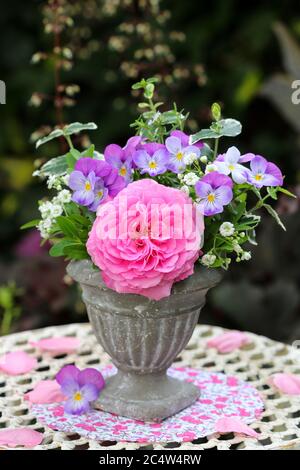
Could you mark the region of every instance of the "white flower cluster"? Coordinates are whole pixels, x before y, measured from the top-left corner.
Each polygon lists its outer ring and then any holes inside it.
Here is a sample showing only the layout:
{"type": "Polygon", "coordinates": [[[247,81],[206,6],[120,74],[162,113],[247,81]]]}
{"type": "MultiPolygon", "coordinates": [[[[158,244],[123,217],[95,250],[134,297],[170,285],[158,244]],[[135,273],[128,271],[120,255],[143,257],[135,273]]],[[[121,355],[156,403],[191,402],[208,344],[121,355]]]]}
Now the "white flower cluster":
{"type": "Polygon", "coordinates": [[[194,163],[197,159],[198,158],[196,154],[197,153],[189,152],[191,153],[187,153],[184,157],[184,162],[186,165],[190,165],[194,163]]]}
{"type": "Polygon", "coordinates": [[[219,230],[220,234],[224,237],[229,237],[233,235],[235,231],[235,229],[234,225],[230,222],[223,222],[220,227],[219,230]]]}
{"type": "Polygon", "coordinates": [[[189,186],[193,186],[198,182],[199,178],[195,173],[191,172],[184,175],[183,180],[185,184],[189,186]]]}
{"type": "Polygon", "coordinates": [[[37,227],[43,239],[48,239],[56,219],[59,216],[63,213],[63,206],[71,201],[71,192],[67,189],[62,189],[62,184],[67,184],[69,175],[66,175],[62,177],[50,176],[47,181],[47,185],[49,189],[54,188],[59,191],[55,197],[50,201],[45,201],[40,203],[39,208],[42,220],[39,223],[37,227]]]}
{"type": "Polygon", "coordinates": [[[213,265],[214,264],[216,260],[216,256],[213,254],[208,253],[204,255],[203,255],[201,259],[201,263],[205,266],[209,267],[213,265]]]}

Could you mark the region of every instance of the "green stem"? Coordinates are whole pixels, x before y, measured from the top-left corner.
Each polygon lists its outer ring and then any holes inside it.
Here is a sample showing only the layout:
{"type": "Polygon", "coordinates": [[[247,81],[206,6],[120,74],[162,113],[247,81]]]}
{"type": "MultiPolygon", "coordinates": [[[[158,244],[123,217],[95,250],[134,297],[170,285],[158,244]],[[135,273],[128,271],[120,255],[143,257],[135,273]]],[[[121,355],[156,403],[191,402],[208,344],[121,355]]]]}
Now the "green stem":
{"type": "Polygon", "coordinates": [[[70,148],[70,149],[74,149],[74,147],[70,136],[68,135],[64,135],[65,138],[70,148]]]}
{"type": "Polygon", "coordinates": [[[214,150],[213,160],[215,160],[217,156],[219,143],[219,139],[215,139],[215,143],[214,150]]]}

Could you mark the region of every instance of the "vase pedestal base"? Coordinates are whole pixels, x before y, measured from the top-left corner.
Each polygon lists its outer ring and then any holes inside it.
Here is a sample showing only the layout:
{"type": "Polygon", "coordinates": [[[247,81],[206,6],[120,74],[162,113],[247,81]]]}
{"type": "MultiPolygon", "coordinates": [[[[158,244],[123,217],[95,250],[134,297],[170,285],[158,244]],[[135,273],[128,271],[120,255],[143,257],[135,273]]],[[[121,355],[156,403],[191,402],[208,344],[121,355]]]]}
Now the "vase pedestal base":
{"type": "Polygon", "coordinates": [[[137,374],[130,372],[125,372],[119,370],[116,375],[107,379],[105,387],[101,392],[99,399],[94,402],[94,407],[101,410],[134,419],[146,422],[161,422],[162,420],[175,414],[194,403],[200,397],[200,389],[193,384],[170,377],[164,372],[148,374],[137,374]]]}

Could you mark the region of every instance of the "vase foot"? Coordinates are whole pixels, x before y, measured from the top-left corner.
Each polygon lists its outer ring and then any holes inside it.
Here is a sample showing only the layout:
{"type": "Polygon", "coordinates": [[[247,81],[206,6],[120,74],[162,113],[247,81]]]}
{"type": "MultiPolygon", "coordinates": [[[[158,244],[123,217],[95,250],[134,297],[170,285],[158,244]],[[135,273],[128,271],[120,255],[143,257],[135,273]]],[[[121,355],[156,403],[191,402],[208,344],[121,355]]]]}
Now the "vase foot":
{"type": "Polygon", "coordinates": [[[175,414],[194,403],[200,397],[200,389],[191,383],[172,378],[164,373],[160,373],[143,375],[139,375],[129,372],[124,372],[119,370],[117,374],[107,379],[105,387],[101,392],[99,399],[94,402],[94,407],[101,410],[134,419],[146,422],[159,422],[166,418],[175,414]]]}

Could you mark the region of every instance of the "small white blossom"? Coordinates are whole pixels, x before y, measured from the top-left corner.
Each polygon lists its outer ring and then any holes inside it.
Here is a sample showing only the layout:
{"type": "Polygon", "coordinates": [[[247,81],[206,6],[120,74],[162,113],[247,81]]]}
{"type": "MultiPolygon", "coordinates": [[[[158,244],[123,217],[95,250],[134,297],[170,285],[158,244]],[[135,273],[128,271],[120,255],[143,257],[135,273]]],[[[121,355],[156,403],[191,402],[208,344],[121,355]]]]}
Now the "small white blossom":
{"type": "Polygon", "coordinates": [[[185,154],[184,158],[184,162],[186,165],[190,165],[197,160],[197,154],[193,152],[191,152],[186,154],[185,154]]]}
{"type": "Polygon", "coordinates": [[[61,215],[63,211],[63,209],[61,205],[57,204],[52,204],[51,215],[54,219],[55,218],[61,215]]]}
{"type": "Polygon", "coordinates": [[[183,181],[187,184],[185,185],[193,186],[198,182],[199,178],[195,173],[189,172],[191,173],[188,173],[184,176],[183,181]]]}
{"type": "Polygon", "coordinates": [[[62,177],[62,181],[64,185],[68,186],[70,176],[71,175],[67,174],[63,176],[62,177]]]}
{"type": "Polygon", "coordinates": [[[40,234],[43,239],[48,239],[51,227],[52,224],[51,219],[47,219],[40,221],[36,228],[39,230],[40,234]]]}
{"type": "Polygon", "coordinates": [[[184,175],[180,173],[177,175],[177,178],[181,181],[184,177],[184,175]]]}
{"type": "Polygon", "coordinates": [[[223,222],[220,227],[219,229],[220,233],[223,237],[228,237],[233,235],[235,231],[234,225],[230,222],[223,222]]]}
{"type": "Polygon", "coordinates": [[[208,160],[207,156],[204,155],[200,157],[200,161],[205,164],[206,164],[208,160]]]}
{"type": "Polygon", "coordinates": [[[241,260],[248,261],[250,260],[252,256],[251,257],[251,252],[249,251],[244,251],[241,257],[241,260]]]}
{"type": "Polygon", "coordinates": [[[189,191],[190,191],[188,186],[187,185],[183,185],[180,189],[181,191],[188,195],[189,195],[189,191]]]}
{"type": "Polygon", "coordinates": [[[44,219],[50,216],[51,214],[52,207],[52,203],[49,201],[48,201],[41,203],[39,206],[39,210],[43,219],[44,219]]]}
{"type": "Polygon", "coordinates": [[[211,266],[215,263],[216,259],[216,256],[208,253],[208,254],[203,255],[201,259],[201,263],[205,266],[211,266]]]}
{"type": "Polygon", "coordinates": [[[71,200],[71,192],[65,188],[58,193],[56,198],[55,198],[58,202],[62,204],[69,203],[71,200]]]}
{"type": "Polygon", "coordinates": [[[234,252],[235,250],[237,254],[238,252],[238,254],[243,252],[243,251],[240,245],[236,242],[234,242],[233,245],[234,252]]]}
{"type": "Polygon", "coordinates": [[[47,184],[48,189],[50,189],[54,188],[58,190],[60,190],[62,189],[61,184],[61,179],[56,175],[51,175],[48,177],[47,184]]]}
{"type": "Polygon", "coordinates": [[[206,174],[214,171],[217,171],[217,166],[214,164],[208,164],[206,167],[205,172],[206,174]]]}

